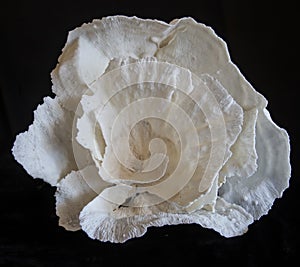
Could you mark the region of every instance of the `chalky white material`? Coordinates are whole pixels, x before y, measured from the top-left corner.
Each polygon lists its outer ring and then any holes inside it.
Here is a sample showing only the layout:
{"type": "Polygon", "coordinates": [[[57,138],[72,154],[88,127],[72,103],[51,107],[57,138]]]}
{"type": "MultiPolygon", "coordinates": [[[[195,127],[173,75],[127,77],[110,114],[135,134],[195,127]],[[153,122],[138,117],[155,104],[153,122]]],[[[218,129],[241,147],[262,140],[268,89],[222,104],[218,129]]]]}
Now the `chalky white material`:
{"type": "Polygon", "coordinates": [[[53,90],[55,98],[46,97],[34,113],[34,121],[27,131],[18,135],[12,151],[15,158],[33,178],[40,178],[56,187],[56,208],[60,226],[72,231],[83,229],[91,238],[103,241],[120,242],[145,234],[147,227],[187,223],[196,223],[204,227],[216,230],[226,238],[243,234],[252,222],[268,212],[276,198],[281,197],[284,190],[288,187],[291,170],[289,159],[290,150],[288,133],[274,124],[266,108],[267,102],[263,96],[254,90],[230,59],[226,44],[212,29],[189,18],[176,19],[169,23],[136,17],[112,16],[83,25],[70,32],[58,64],[52,73],[53,90]]]}

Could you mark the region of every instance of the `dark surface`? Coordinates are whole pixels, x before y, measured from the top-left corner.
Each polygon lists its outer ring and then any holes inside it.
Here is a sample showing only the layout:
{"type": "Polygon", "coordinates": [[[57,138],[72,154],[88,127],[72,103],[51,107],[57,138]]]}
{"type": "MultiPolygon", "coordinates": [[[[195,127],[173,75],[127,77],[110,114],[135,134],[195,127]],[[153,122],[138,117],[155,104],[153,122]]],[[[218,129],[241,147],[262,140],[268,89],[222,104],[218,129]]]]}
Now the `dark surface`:
{"type": "Polygon", "coordinates": [[[28,1],[8,1],[0,6],[0,34],[1,38],[0,83],[1,94],[0,105],[0,265],[7,266],[127,266],[131,265],[146,266],[191,266],[203,266],[206,259],[211,259],[213,266],[224,265],[261,266],[265,264],[287,263],[299,254],[298,206],[299,186],[297,161],[299,124],[295,113],[298,109],[299,82],[299,44],[295,39],[299,19],[296,7],[285,1],[278,4],[271,2],[263,4],[250,1],[201,1],[196,5],[182,0],[180,4],[170,1],[140,1],[137,5],[130,1],[47,1],[28,1]],[[51,95],[51,83],[49,73],[54,68],[69,31],[85,22],[113,14],[135,15],[140,17],[161,19],[165,21],[184,16],[189,16],[212,27],[227,42],[233,60],[253,86],[269,100],[268,108],[275,122],[290,133],[292,151],[291,158],[293,171],[289,189],[284,194],[282,199],[276,201],[270,213],[253,224],[245,235],[229,239],[223,238],[216,232],[193,225],[167,226],[160,228],[150,228],[144,237],[128,241],[124,244],[103,243],[89,239],[83,231],[69,232],[58,226],[58,219],[55,213],[54,188],[39,180],[34,180],[13,160],[10,151],[16,134],[27,129],[33,119],[33,112],[44,96],[51,95]]]}

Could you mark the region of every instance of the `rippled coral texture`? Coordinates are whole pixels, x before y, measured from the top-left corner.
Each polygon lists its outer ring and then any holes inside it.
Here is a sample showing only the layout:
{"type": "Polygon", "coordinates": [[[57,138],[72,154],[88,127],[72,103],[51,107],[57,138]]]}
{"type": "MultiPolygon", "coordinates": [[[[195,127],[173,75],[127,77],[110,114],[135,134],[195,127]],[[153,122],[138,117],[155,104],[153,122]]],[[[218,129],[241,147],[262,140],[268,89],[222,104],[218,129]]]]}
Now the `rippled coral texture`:
{"type": "Polygon", "coordinates": [[[189,18],[176,19],[169,23],[136,17],[112,16],[83,25],[70,32],[57,65],[52,74],[54,98],[46,97],[34,114],[34,121],[27,131],[18,135],[12,151],[15,158],[33,178],[39,178],[56,187],[56,209],[60,225],[69,230],[74,231],[82,229],[89,237],[103,241],[120,242],[143,235],[150,226],[197,223],[203,227],[213,229],[227,238],[245,233],[251,223],[267,213],[276,199],[282,196],[283,191],[288,187],[291,169],[289,159],[290,150],[288,133],[273,122],[266,108],[267,100],[251,86],[231,60],[225,42],[210,28],[189,18]]]}

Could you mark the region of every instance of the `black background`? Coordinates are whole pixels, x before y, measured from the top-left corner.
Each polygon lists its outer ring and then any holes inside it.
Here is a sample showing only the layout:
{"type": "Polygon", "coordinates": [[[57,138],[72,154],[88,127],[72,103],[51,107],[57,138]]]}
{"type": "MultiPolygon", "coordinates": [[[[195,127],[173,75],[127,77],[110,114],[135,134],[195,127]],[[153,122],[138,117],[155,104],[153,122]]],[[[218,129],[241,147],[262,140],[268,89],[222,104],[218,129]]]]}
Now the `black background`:
{"type": "Polygon", "coordinates": [[[299,123],[297,118],[299,87],[299,44],[297,40],[299,33],[299,16],[296,7],[288,1],[204,1],[191,3],[184,0],[179,2],[169,1],[111,1],[15,1],[11,0],[0,4],[0,90],[0,219],[0,265],[7,266],[166,266],[196,265],[201,267],[208,258],[213,266],[224,265],[261,266],[265,264],[286,263],[300,253],[298,224],[299,187],[297,158],[299,123]],[[268,215],[255,222],[244,236],[227,239],[212,230],[204,229],[197,225],[166,226],[159,228],[150,228],[145,236],[120,244],[103,243],[89,239],[83,231],[69,232],[58,226],[58,219],[55,213],[54,188],[38,179],[34,180],[13,160],[10,151],[16,134],[27,129],[33,119],[33,112],[44,96],[51,95],[50,71],[56,66],[57,59],[66,40],[68,31],[93,19],[116,14],[134,15],[144,18],[154,18],[167,21],[184,16],[189,16],[212,27],[227,43],[233,60],[253,86],[269,100],[268,108],[275,122],[290,133],[292,151],[291,155],[292,169],[292,176],[289,189],[285,192],[282,199],[276,201],[268,215]]]}

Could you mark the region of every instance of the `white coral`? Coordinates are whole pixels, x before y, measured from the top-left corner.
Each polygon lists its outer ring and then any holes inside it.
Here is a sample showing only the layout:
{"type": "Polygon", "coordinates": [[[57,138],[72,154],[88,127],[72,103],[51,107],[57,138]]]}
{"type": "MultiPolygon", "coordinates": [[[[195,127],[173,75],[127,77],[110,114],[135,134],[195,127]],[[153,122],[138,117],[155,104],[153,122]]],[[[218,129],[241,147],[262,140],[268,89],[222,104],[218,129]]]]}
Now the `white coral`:
{"type": "Polygon", "coordinates": [[[224,41],[217,37],[212,29],[189,18],[174,20],[169,24],[155,20],[145,20],[134,17],[116,16],[93,21],[70,32],[58,64],[52,73],[54,99],[47,97],[35,112],[34,121],[28,131],[18,135],[13,148],[13,157],[35,178],[41,178],[57,188],[56,196],[57,214],[60,218],[59,223],[68,230],[84,229],[90,237],[103,241],[120,242],[143,235],[149,226],[160,226],[168,224],[195,223],[215,230],[227,237],[243,234],[252,222],[268,212],[276,198],[281,197],[288,184],[291,170],[289,160],[290,147],[287,132],[273,123],[266,109],[267,102],[264,97],[255,91],[231,61],[224,41]]]}

